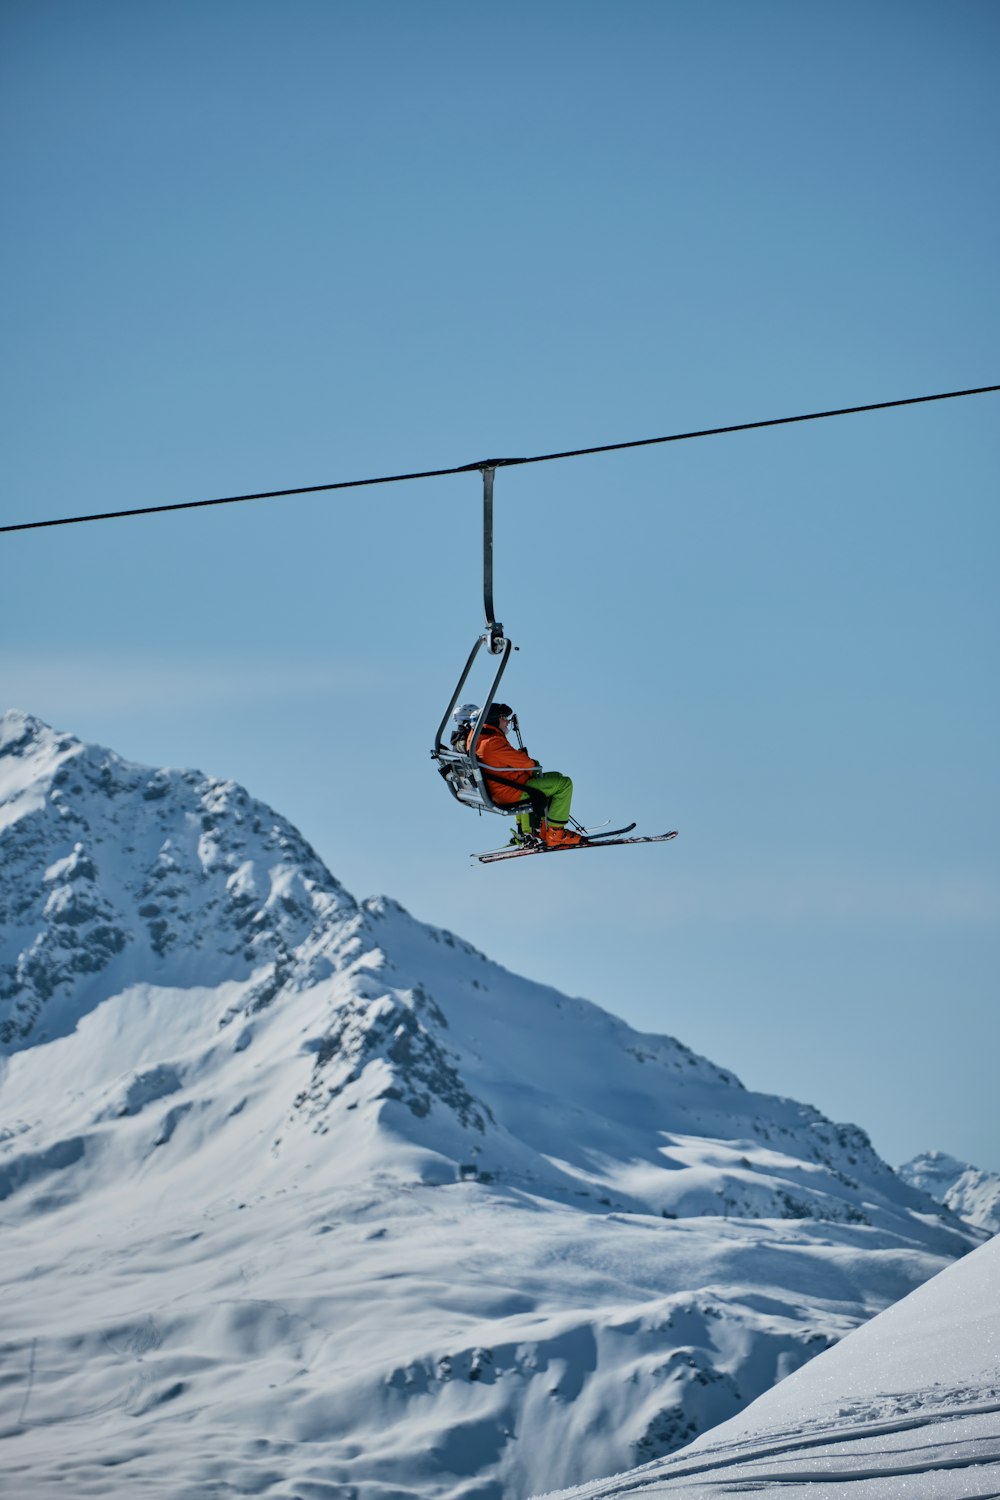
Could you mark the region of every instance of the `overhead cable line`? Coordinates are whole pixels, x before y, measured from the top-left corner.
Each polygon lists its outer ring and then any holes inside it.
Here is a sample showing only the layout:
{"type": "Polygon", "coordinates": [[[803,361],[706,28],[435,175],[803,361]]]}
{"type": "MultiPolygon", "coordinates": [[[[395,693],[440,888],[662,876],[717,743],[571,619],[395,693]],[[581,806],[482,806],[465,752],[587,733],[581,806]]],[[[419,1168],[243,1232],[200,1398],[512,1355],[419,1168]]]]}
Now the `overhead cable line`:
{"type": "Polygon", "coordinates": [[[0,533],[31,530],[260,500],[436,478],[481,471],[485,468],[511,467],[621,451],[669,443],[958,398],[1000,391],[1000,384],[762,420],[524,457],[481,460],[472,463],[435,469],[184,502],[177,502],[0,526],[0,533]]]}

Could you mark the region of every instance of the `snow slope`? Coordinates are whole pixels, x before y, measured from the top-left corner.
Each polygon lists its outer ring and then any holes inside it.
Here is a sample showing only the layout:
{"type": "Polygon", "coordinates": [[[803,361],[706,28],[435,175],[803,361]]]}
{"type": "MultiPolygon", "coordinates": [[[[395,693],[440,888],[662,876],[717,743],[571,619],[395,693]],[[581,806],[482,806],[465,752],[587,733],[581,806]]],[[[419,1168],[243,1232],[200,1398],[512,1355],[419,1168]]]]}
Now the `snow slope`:
{"type": "Polygon", "coordinates": [[[707,1500],[743,1493],[793,1500],[970,1500],[1000,1495],[1000,1239],[994,1239],[881,1314],[757,1400],[748,1409],[668,1459],[605,1482],[582,1486],[562,1494],[606,1500],[627,1496],[676,1496],[680,1500],[707,1500]]]}
{"type": "Polygon", "coordinates": [[[417,922],[386,897],[355,903],[291,825],[232,783],[190,772],[146,770],[16,713],[0,718],[0,1208],[4,1225],[0,1468],[21,1500],[82,1496],[440,1497],[492,1500],[575,1483],[666,1454],[721,1421],[983,1238],[894,1174],[856,1126],[835,1125],[807,1105],[754,1093],[668,1036],[641,1035],[599,1008],[511,974],[448,932],[417,922]]]}
{"type": "Polygon", "coordinates": [[[966,1221],[991,1233],[1000,1232],[1000,1175],[991,1173],[962,1162],[940,1151],[930,1151],[912,1159],[898,1169],[901,1178],[945,1205],[966,1221]]]}

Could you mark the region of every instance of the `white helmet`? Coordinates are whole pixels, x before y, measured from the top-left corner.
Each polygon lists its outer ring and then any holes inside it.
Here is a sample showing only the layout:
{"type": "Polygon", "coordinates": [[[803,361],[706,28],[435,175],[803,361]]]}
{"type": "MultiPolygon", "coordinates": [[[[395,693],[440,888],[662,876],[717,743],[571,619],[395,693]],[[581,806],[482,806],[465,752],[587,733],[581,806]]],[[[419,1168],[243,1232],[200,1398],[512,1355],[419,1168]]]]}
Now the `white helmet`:
{"type": "Polygon", "coordinates": [[[471,703],[463,704],[456,708],[452,715],[453,720],[459,725],[475,721],[480,711],[478,706],[471,703]]]}

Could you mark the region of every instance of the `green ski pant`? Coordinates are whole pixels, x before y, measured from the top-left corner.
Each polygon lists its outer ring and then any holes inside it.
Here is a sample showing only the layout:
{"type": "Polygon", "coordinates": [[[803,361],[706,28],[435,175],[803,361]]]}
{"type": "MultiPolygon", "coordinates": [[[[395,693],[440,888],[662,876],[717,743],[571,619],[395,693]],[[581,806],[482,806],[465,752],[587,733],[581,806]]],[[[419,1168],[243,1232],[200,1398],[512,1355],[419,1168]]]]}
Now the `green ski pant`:
{"type": "MultiPolygon", "coordinates": [[[[569,820],[573,785],[570,778],[557,772],[539,772],[531,777],[525,784],[529,788],[543,794],[548,800],[546,814],[551,823],[564,824],[569,820]]],[[[530,825],[530,819],[528,811],[518,811],[518,822],[525,832],[530,825]]]]}

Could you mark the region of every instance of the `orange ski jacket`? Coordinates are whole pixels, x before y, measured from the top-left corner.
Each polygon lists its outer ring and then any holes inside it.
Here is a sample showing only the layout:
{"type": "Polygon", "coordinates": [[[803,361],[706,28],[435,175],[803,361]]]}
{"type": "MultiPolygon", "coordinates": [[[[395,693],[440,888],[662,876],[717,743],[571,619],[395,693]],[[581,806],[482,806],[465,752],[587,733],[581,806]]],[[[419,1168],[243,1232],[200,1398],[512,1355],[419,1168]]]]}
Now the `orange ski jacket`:
{"type": "MultiPolygon", "coordinates": [[[[504,782],[487,776],[487,788],[494,801],[502,805],[513,805],[523,800],[523,793],[519,790],[539,767],[526,751],[511,746],[503,732],[496,726],[484,725],[476,746],[476,758],[485,765],[492,766],[504,774],[504,782]],[[508,782],[517,783],[512,786],[508,782]]],[[[470,731],[466,746],[467,750],[471,747],[472,735],[470,731]]]]}

